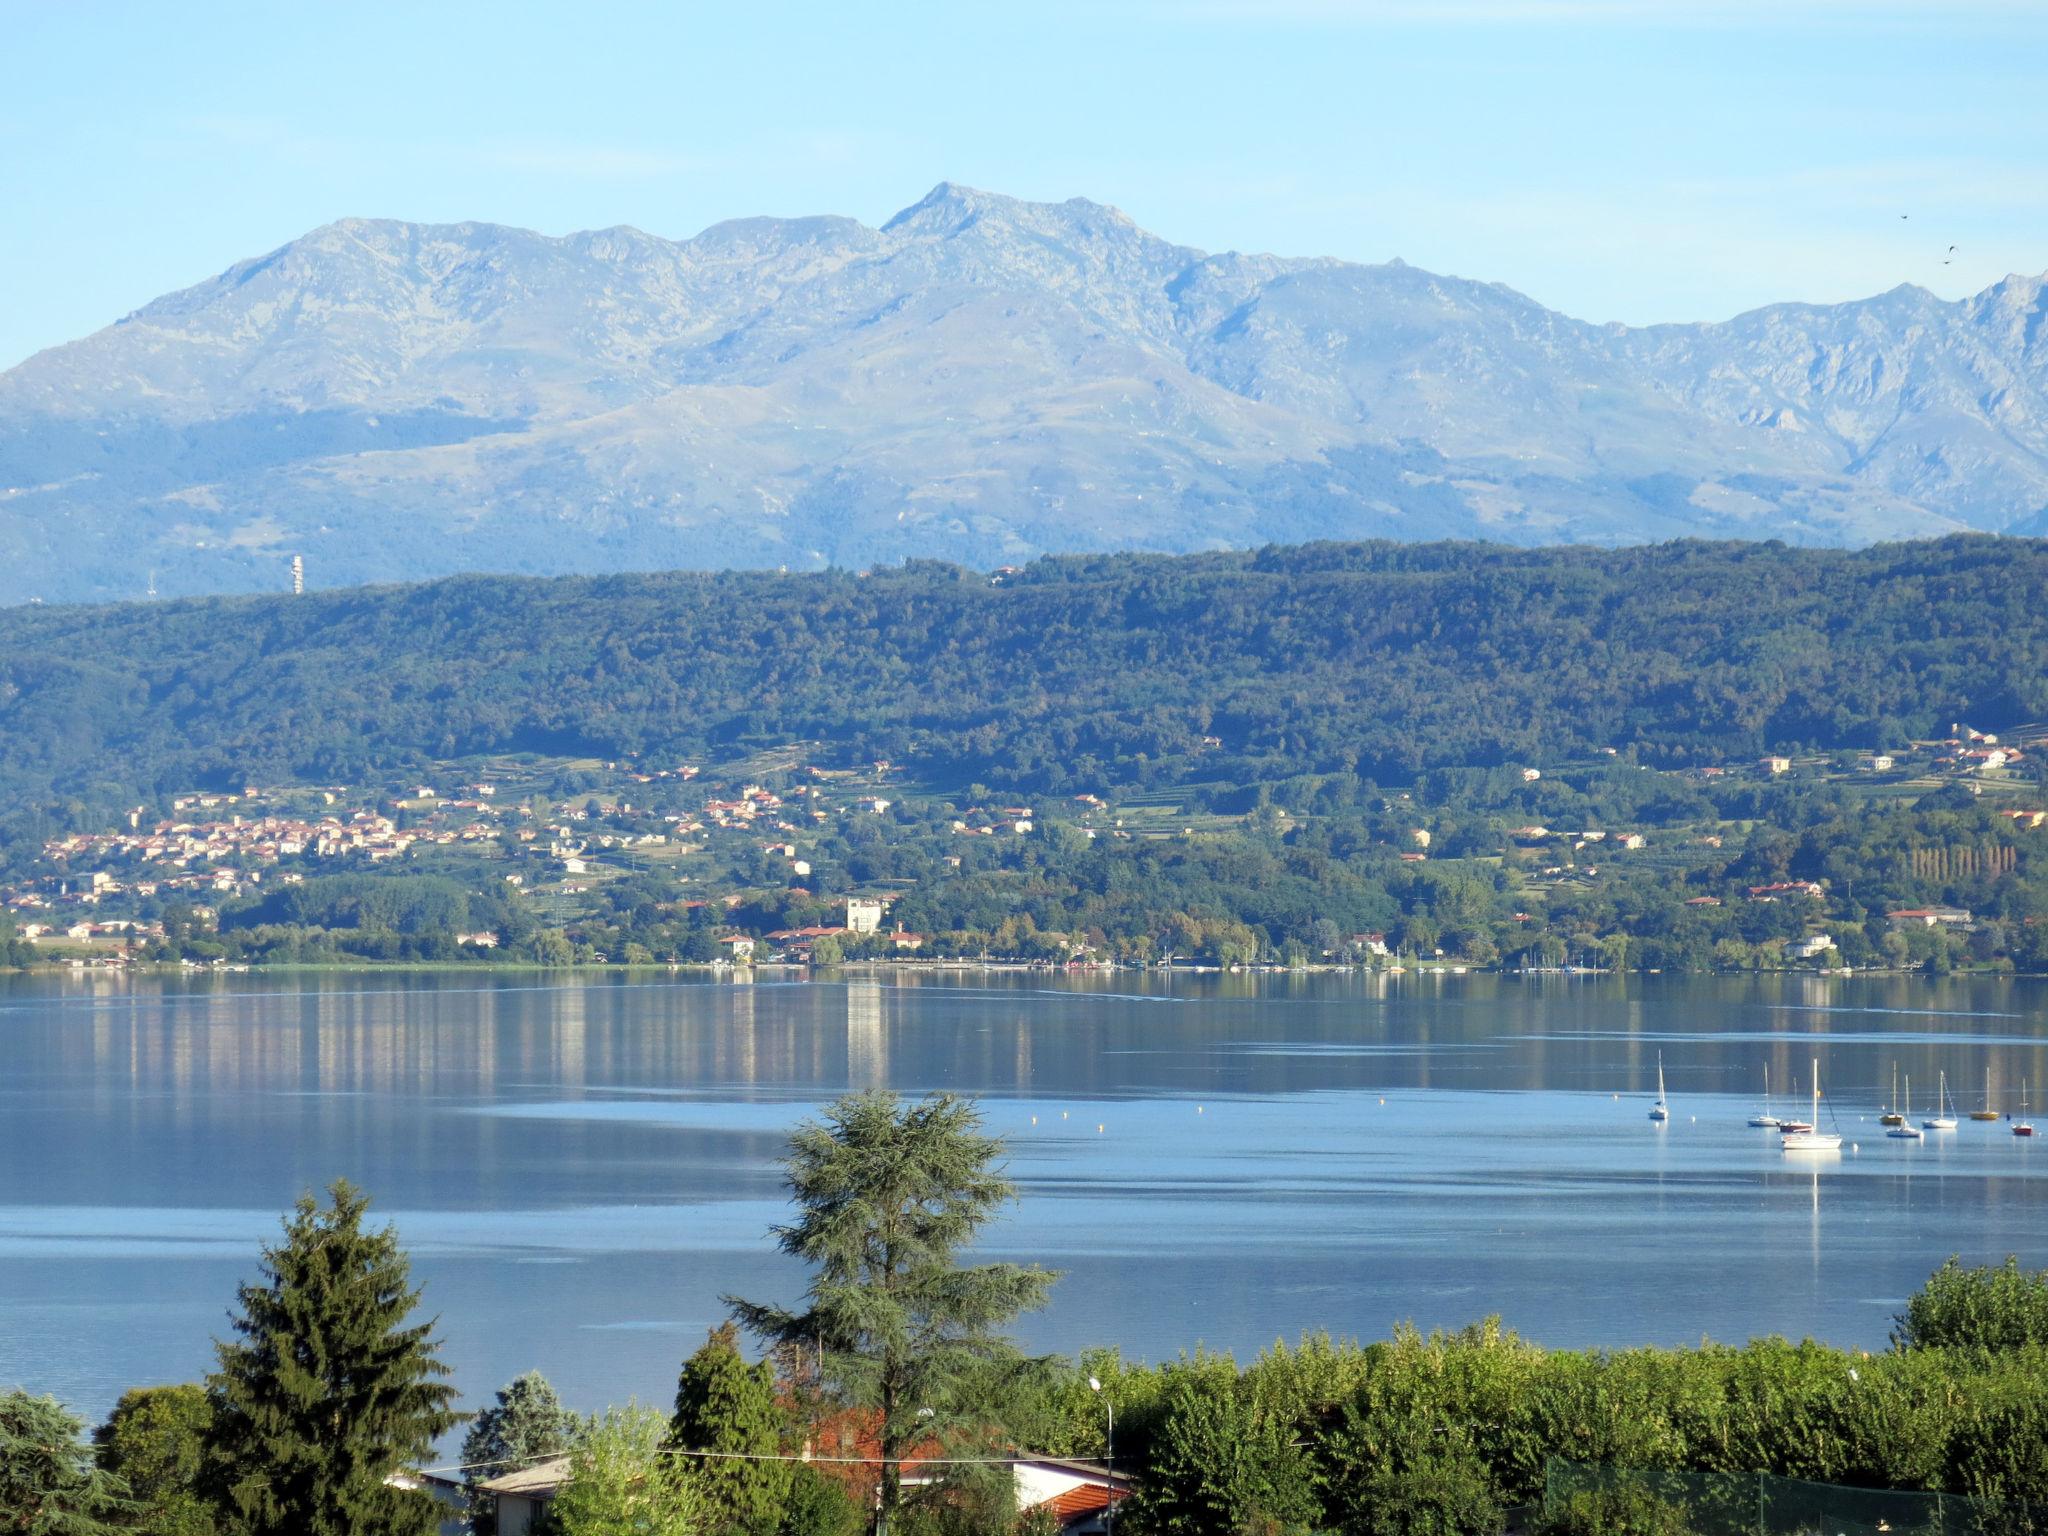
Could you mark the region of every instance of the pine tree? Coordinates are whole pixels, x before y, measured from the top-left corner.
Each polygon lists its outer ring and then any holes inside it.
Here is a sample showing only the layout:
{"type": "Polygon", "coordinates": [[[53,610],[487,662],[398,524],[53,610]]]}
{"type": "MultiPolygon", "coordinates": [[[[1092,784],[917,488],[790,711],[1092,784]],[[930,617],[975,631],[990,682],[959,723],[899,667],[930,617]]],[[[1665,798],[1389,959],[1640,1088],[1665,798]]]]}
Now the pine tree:
{"type": "Polygon", "coordinates": [[[470,1519],[475,1536],[493,1536],[496,1522],[492,1498],[477,1492],[477,1484],[572,1449],[581,1423],[577,1415],[563,1407],[553,1387],[539,1371],[529,1371],[497,1391],[493,1405],[479,1412],[464,1440],[461,1457],[469,1490],[470,1519]]]}
{"type": "Polygon", "coordinates": [[[791,1464],[774,1459],[782,1450],[783,1414],[776,1401],[773,1368],[766,1361],[750,1366],[740,1353],[738,1329],[730,1321],[711,1331],[705,1344],[685,1362],[680,1376],[670,1434],[675,1449],[732,1453],[722,1457],[684,1457],[703,1502],[707,1529],[718,1536],[774,1536],[790,1489],[791,1464]]]}
{"type": "Polygon", "coordinates": [[[781,1249],[814,1269],[802,1312],[727,1298],[743,1324],[768,1340],[801,1347],[819,1362],[822,1376],[845,1406],[871,1417],[882,1460],[877,1515],[886,1530],[904,1504],[901,1461],[921,1447],[979,1445],[1001,1430],[1006,1388],[1026,1362],[996,1330],[1042,1302],[1054,1274],[1010,1264],[962,1267],[958,1254],[1015,1194],[997,1167],[1003,1143],[982,1134],[975,1106],[947,1094],[905,1106],[890,1092],[846,1095],[794,1134],[784,1167],[800,1213],[795,1223],[776,1229],[781,1249]]]}
{"type": "Polygon", "coordinates": [[[367,1198],[344,1181],[331,1186],[329,1208],[321,1211],[309,1194],[298,1201],[281,1245],[263,1251],[264,1282],[239,1288],[238,1341],[217,1343],[219,1368],[207,1381],[214,1416],[206,1438],[217,1501],[247,1536],[433,1536],[439,1508],[427,1494],[390,1487],[385,1478],[428,1455],[435,1439],[459,1422],[430,1322],[407,1325],[419,1293],[409,1288],[409,1264],[393,1229],[364,1230],[367,1198]]]}
{"type": "Polygon", "coordinates": [[[31,1396],[19,1390],[0,1393],[0,1530],[25,1536],[115,1536],[118,1527],[108,1522],[133,1512],[124,1483],[96,1467],[91,1450],[81,1442],[82,1424],[53,1398],[31,1396]]]}

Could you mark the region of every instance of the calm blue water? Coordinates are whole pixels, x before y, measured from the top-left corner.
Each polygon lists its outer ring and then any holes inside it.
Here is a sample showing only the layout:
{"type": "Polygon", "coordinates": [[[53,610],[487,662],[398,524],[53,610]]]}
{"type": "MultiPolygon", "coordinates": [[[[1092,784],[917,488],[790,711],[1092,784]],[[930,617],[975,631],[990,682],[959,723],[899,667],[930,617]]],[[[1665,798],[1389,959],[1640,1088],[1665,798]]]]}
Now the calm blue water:
{"type": "Polygon", "coordinates": [[[1400,1320],[1455,1326],[1489,1313],[1550,1344],[1669,1343],[1779,1331],[1875,1348],[1905,1296],[1944,1255],[2048,1263],[2048,1151],[1981,1123],[1902,1145],[1874,1123],[1895,1060],[1913,1084],[1917,1120],[1944,1069],[1966,1111],[1981,1100],[1988,1065],[2001,1107],[2016,1108],[2020,1080],[2048,1082],[2048,985],[2026,982],[1791,979],[1185,978],[932,977],[819,985],[374,975],[245,977],[0,979],[0,1381],[57,1394],[95,1416],[127,1385],[199,1376],[240,1281],[296,1193],[344,1175],[367,1187],[407,1241],[459,1383],[473,1401],[524,1369],[543,1369],[577,1406],[669,1398],[678,1362],[721,1317],[718,1294],[794,1295],[799,1275],[773,1252],[766,1229],[785,1214],[774,1161],[793,1122],[851,1085],[975,1093],[1011,1145],[1023,1199],[987,1248],[1066,1271],[1050,1305],[1021,1331],[1044,1350],[1110,1344],[1155,1360],[1201,1344],[1248,1353],[1309,1328],[1376,1337],[1400,1320]],[[1796,1163],[1743,1121],[1757,1106],[1766,1061],[1781,1093],[1815,1056],[1849,1142],[1840,1158],[1796,1163]],[[1645,1119],[1661,1050],[1673,1106],[1666,1128],[1645,1119]]]}

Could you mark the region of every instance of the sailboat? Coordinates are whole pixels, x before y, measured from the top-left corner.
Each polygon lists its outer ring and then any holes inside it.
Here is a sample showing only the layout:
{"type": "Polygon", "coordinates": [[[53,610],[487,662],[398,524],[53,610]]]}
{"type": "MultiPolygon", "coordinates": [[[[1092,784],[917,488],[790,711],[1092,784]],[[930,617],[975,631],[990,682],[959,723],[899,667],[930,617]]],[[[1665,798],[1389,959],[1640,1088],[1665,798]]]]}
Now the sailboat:
{"type": "Polygon", "coordinates": [[[1768,1062],[1764,1064],[1764,1085],[1763,1106],[1760,1112],[1750,1118],[1748,1122],[1749,1126],[1759,1128],[1779,1128],[1780,1120],[1771,1113],[1768,1062]]]}
{"type": "Polygon", "coordinates": [[[2020,1119],[2013,1124],[2012,1131],[2015,1136],[2031,1138],[2034,1134],[2034,1128],[2028,1116],[2026,1080],[2022,1081],[2022,1105],[2020,1119]]]}
{"type": "MultiPolygon", "coordinates": [[[[1786,1152],[1811,1152],[1839,1150],[1843,1139],[1840,1134],[1807,1128],[1795,1131],[1788,1130],[1781,1136],[1781,1149],[1786,1152]]],[[[1813,1114],[1817,1123],[1820,1097],[1817,1057],[1813,1062],[1813,1114]]]]}
{"type": "Polygon", "coordinates": [[[1991,1068],[1987,1064],[1984,1099],[1982,1107],[1977,1111],[1971,1112],[1970,1117],[1973,1121],[1990,1122],[1999,1119],[1999,1114],[1991,1105],[1991,1068]]]}
{"type": "Polygon", "coordinates": [[[1904,1114],[1885,1117],[1894,1122],[1885,1134],[1890,1138],[1897,1139],[1923,1139],[1923,1131],[1910,1123],[1910,1075],[1906,1080],[1905,1110],[1904,1114]]]}
{"type": "Polygon", "coordinates": [[[1937,1105],[1936,1114],[1922,1123],[1926,1129],[1948,1131],[1957,1129],[1958,1121],[1946,1090],[1945,1070],[1939,1074],[1937,1105]]]}
{"type": "Polygon", "coordinates": [[[1879,1117],[1880,1124],[1890,1127],[1897,1127],[1905,1124],[1906,1117],[1899,1111],[1899,1076],[1896,1060],[1892,1068],[1891,1105],[1890,1109],[1879,1117]]]}
{"type": "Polygon", "coordinates": [[[1658,1055],[1658,1095],[1656,1101],[1648,1113],[1648,1118],[1653,1122],[1665,1122],[1668,1118],[1668,1111],[1661,1055],[1661,1051],[1658,1055]]]}
{"type": "MultiPolygon", "coordinates": [[[[1810,1132],[1815,1129],[1814,1124],[1795,1115],[1789,1115],[1780,1119],[1778,1128],[1782,1134],[1810,1132]]],[[[1796,1095],[1796,1074],[1793,1083],[1793,1088],[1796,1095]]]]}

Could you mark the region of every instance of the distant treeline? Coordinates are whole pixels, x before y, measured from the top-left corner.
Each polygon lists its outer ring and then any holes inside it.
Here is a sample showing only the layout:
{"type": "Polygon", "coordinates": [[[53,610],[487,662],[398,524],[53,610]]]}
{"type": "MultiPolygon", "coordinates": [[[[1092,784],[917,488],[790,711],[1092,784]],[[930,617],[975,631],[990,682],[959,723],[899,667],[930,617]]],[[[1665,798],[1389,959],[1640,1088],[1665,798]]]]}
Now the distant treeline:
{"type": "Polygon", "coordinates": [[[892,758],[937,776],[1054,792],[1193,780],[1245,784],[1334,770],[1399,784],[1430,768],[1544,761],[1611,746],[1664,765],[1810,747],[1883,747],[1963,720],[1994,725],[2048,715],[2048,541],[1965,536],[1852,551],[1692,542],[1616,550],[1449,544],[1324,544],[1187,557],[1051,557],[998,579],[926,561],[862,574],[685,573],[543,580],[478,577],[322,594],[0,611],[0,793],[97,805],[200,783],[359,780],[433,759],[512,751],[674,758],[735,753],[749,745],[816,740],[828,759],[892,758]]]}

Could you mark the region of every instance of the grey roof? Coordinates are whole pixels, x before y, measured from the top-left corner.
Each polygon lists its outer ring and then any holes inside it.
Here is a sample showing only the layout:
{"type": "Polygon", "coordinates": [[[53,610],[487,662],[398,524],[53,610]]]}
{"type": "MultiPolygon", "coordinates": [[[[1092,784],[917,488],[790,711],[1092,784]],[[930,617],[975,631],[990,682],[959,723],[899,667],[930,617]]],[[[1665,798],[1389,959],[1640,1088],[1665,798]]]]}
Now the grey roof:
{"type": "Polygon", "coordinates": [[[571,1457],[564,1455],[539,1462],[529,1467],[516,1470],[478,1484],[480,1491],[492,1494],[534,1495],[551,1493],[568,1480],[571,1469],[571,1457]]]}

